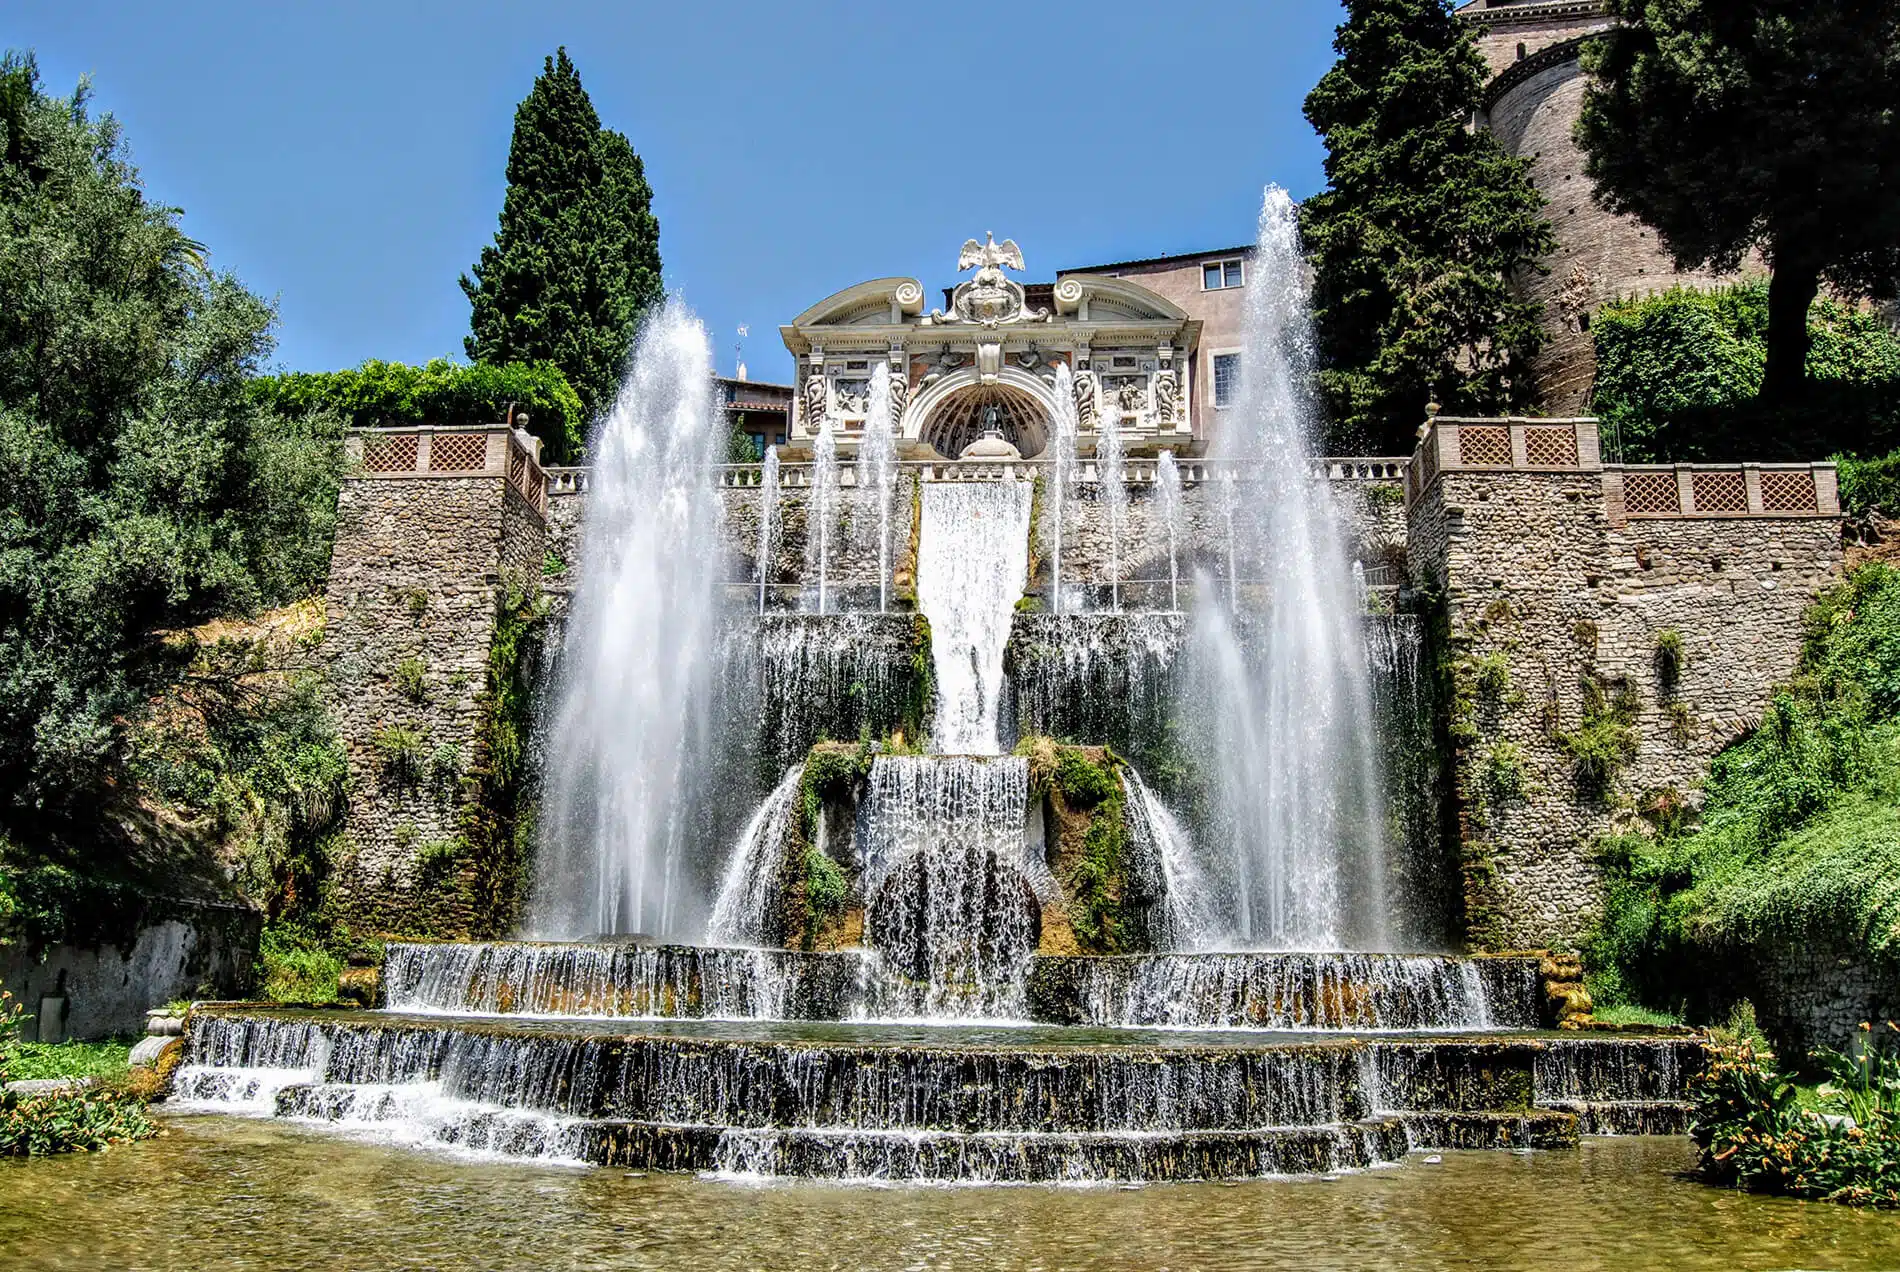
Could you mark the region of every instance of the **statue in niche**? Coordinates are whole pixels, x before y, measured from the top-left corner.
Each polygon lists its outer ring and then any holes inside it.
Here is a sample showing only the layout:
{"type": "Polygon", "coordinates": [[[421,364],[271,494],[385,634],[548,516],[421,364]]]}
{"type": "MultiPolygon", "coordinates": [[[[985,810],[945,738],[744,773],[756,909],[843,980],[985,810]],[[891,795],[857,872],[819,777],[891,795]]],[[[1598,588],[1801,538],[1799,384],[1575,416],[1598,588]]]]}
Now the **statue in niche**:
{"type": "Polygon", "coordinates": [[[1116,400],[1118,408],[1125,413],[1140,413],[1146,405],[1146,391],[1138,378],[1128,378],[1121,383],[1116,391],[1116,400]]]}
{"type": "Polygon", "coordinates": [[[1097,413],[1097,395],[1095,374],[1087,367],[1074,372],[1072,383],[1079,429],[1085,432],[1094,430],[1097,413]]]}
{"type": "Polygon", "coordinates": [[[1018,355],[1018,364],[1023,370],[1033,373],[1040,367],[1044,365],[1045,359],[1039,348],[1032,343],[1027,349],[1018,355]]]}
{"type": "Polygon", "coordinates": [[[948,348],[940,351],[937,361],[923,379],[923,383],[928,384],[957,369],[964,364],[964,355],[948,348]]]}
{"type": "Polygon", "coordinates": [[[806,431],[815,437],[828,415],[828,386],[822,372],[814,372],[805,383],[806,431]]]}
{"type": "Polygon", "coordinates": [[[1155,374],[1153,382],[1156,416],[1161,422],[1169,424],[1176,422],[1179,393],[1175,371],[1165,368],[1155,374]]]}

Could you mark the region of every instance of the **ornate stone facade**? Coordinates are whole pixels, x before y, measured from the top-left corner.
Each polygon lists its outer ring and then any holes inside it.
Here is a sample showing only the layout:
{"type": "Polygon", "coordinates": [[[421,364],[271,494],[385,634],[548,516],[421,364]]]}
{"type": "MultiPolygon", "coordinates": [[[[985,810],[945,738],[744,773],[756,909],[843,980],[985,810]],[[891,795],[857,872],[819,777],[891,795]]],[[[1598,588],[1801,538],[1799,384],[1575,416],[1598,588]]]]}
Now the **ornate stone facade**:
{"type": "Polygon", "coordinates": [[[1024,456],[1033,458],[1047,447],[1059,365],[1074,372],[1082,445],[1086,451],[1104,419],[1114,418],[1127,445],[1151,444],[1185,450],[1197,437],[1184,383],[1193,373],[1201,325],[1178,305],[1135,283],[1105,276],[1070,273],[1054,284],[1025,286],[1008,275],[1025,269],[1024,256],[1012,239],[999,244],[992,236],[967,241],[958,257],[958,271],[976,271],[952,291],[946,308],[924,311],[924,285],[911,278],[874,279],[828,297],[780,329],[804,392],[793,430],[794,443],[814,438],[822,421],[829,418],[846,455],[852,454],[865,426],[872,369],[881,361],[890,367],[898,435],[916,457],[958,458],[994,408],[997,425],[1024,456]]]}

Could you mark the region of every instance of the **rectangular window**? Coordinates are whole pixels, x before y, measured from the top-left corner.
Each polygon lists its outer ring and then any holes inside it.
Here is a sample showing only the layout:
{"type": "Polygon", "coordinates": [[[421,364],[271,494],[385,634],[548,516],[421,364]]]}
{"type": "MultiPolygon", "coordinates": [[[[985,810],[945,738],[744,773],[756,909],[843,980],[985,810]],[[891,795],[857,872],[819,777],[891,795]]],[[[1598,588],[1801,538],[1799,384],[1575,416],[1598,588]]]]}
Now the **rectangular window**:
{"type": "Polygon", "coordinates": [[[1240,355],[1235,353],[1213,355],[1214,404],[1218,409],[1233,405],[1236,400],[1240,367],[1240,355]]]}
{"type": "Polygon", "coordinates": [[[1244,263],[1240,258],[1223,261],[1209,262],[1203,264],[1203,290],[1216,290],[1238,288],[1244,285],[1244,263]]]}

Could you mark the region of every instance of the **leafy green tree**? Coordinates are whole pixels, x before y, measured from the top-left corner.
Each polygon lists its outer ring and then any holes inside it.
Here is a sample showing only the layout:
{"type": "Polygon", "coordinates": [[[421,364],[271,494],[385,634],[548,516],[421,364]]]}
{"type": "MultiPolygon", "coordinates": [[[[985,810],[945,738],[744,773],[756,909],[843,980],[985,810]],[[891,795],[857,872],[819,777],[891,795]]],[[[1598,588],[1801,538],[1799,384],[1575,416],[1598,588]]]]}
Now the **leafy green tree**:
{"type": "MultiPolygon", "coordinates": [[[[179,211],[147,200],[113,118],[89,116],[85,84],[68,100],[44,94],[32,58],[9,54],[0,61],[0,501],[0,876],[9,842],[46,855],[96,834],[107,804],[125,804],[119,780],[126,725],[176,669],[160,633],[217,614],[250,610],[307,593],[323,581],[341,456],[341,424],[329,413],[288,420],[258,407],[246,386],[272,348],[272,308],[230,276],[206,269],[203,249],[179,230],[179,211]]],[[[0,877],[0,901],[16,890],[0,877]]]]}
{"type": "Polygon", "coordinates": [[[1335,34],[1338,61],[1306,98],[1305,114],[1327,145],[1327,189],[1305,202],[1302,229],[1314,269],[1314,309],[1321,365],[1320,384],[1331,411],[1337,442],[1409,451],[1413,431],[1433,399],[1452,411],[1491,413],[1529,406],[1536,392],[1527,365],[1545,341],[1539,306],[1516,295],[1510,281],[1556,247],[1527,163],[1511,158],[1488,132],[1469,127],[1487,77],[1483,60],[1446,0],[1346,0],[1347,19],[1335,34]]]}
{"type": "Polygon", "coordinates": [[[572,463],[581,451],[586,421],[579,397],[560,370],[551,364],[458,365],[438,358],[420,367],[372,360],[355,369],[324,373],[289,373],[259,378],[250,383],[253,399],[285,415],[302,416],[324,411],[338,412],[354,427],[368,427],[499,422],[511,403],[529,416],[531,430],[544,441],[543,462],[550,464],[572,463]]]}
{"type": "Polygon", "coordinates": [[[517,110],[507,170],[508,185],[495,240],[461,284],[472,305],[472,335],[464,342],[469,357],[485,363],[548,362],[562,369],[589,414],[611,405],[638,321],[663,296],[657,220],[650,211],[651,193],[640,159],[623,134],[605,130],[564,47],[546,62],[530,93],[517,110]]]}
{"type": "Polygon", "coordinates": [[[1786,402],[1805,383],[1810,304],[1823,280],[1844,297],[1890,296],[1900,275],[1900,0],[1609,0],[1617,25],[1587,48],[1584,64],[1591,77],[1577,131],[1600,204],[1648,223],[1681,266],[1734,270],[1757,248],[1773,267],[1762,397],[1786,402]]]}

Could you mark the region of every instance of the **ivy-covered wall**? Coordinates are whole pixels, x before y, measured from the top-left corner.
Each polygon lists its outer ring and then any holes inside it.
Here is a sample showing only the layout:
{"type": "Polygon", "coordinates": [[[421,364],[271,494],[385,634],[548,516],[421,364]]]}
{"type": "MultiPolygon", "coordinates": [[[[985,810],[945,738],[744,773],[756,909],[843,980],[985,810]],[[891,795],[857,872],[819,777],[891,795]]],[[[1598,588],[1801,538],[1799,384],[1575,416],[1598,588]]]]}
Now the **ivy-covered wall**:
{"type": "Polygon", "coordinates": [[[351,790],[345,834],[334,864],[336,915],[365,933],[445,936],[506,934],[514,925],[520,896],[522,755],[541,612],[538,594],[546,548],[543,516],[502,478],[352,477],[343,482],[325,611],[330,706],[350,762],[351,790]]]}
{"type": "Polygon", "coordinates": [[[1601,473],[1447,472],[1423,492],[1410,513],[1410,566],[1436,610],[1437,657],[1452,763],[1453,811],[1448,823],[1462,867],[1467,943],[1488,950],[1576,945],[1597,914],[1601,891],[1592,849],[1597,838],[1645,818],[1666,817],[1695,800],[1710,758],[1761,715],[1775,683],[1793,671],[1800,652],[1805,606],[1839,574],[1841,554],[1838,517],[1713,517],[1609,523],[1601,473]]]}

